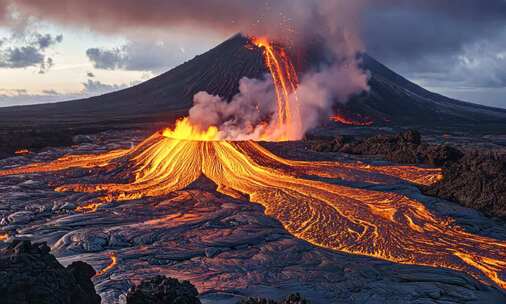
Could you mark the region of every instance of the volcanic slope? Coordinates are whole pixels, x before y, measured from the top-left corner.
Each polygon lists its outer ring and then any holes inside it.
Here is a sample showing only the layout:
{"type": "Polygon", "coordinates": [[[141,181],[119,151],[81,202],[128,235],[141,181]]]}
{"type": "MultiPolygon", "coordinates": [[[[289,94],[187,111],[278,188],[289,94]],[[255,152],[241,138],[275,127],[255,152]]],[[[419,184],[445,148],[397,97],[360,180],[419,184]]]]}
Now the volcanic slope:
{"type": "MultiPolygon", "coordinates": [[[[240,35],[236,35],[213,49],[159,76],[131,88],[87,99],[49,104],[0,108],[0,128],[27,126],[70,126],[77,128],[93,125],[162,121],[166,122],[180,116],[186,115],[193,102],[193,96],[200,91],[205,91],[228,99],[237,93],[239,80],[244,77],[261,78],[268,72],[264,64],[261,48],[247,47],[251,41],[240,35]]],[[[428,91],[400,76],[366,54],[362,54],[362,67],[370,73],[370,91],[359,96],[340,109],[346,113],[358,114],[369,117],[378,124],[433,126],[452,128],[470,129],[479,125],[481,129],[505,130],[506,110],[487,107],[454,100],[428,91]]],[[[319,65],[321,56],[313,54],[318,52],[308,52],[299,66],[309,67],[319,65]]]]}

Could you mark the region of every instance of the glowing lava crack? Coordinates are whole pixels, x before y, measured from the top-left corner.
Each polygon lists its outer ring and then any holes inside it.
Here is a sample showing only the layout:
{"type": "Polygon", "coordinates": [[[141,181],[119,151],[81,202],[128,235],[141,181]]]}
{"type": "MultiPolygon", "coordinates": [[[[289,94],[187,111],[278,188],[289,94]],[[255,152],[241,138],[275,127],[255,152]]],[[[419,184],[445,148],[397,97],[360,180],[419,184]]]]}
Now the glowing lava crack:
{"type": "Polygon", "coordinates": [[[183,189],[203,175],[217,183],[219,192],[235,197],[247,195],[250,200],[265,207],[265,213],[279,220],[290,233],[315,245],[348,253],[370,256],[405,264],[413,264],[447,268],[463,271],[487,283],[493,282],[505,290],[506,242],[467,233],[447,220],[439,218],[427,210],[423,204],[399,194],[352,188],[309,179],[302,177],[311,175],[317,178],[337,178],[349,180],[360,180],[365,176],[369,177],[367,182],[372,183],[399,178],[415,182],[428,184],[440,177],[440,170],[411,167],[371,166],[354,163],[292,161],[278,157],[254,142],[237,142],[198,140],[183,140],[166,137],[161,132],[153,135],[132,149],[114,151],[99,155],[81,155],[67,156],[49,163],[34,164],[18,168],[0,171],[0,176],[8,175],[58,171],[76,167],[85,168],[116,167],[127,174],[133,173],[131,184],[79,184],[60,186],[56,191],[97,192],[105,194],[91,209],[111,201],[121,201],[153,196],[160,196],[183,189]]]}

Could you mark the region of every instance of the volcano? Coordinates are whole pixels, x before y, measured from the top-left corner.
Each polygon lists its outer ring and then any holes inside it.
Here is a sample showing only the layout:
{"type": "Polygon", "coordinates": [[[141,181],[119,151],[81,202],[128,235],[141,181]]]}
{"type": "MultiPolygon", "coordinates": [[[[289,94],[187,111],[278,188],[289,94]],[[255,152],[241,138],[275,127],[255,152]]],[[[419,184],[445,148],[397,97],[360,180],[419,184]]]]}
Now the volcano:
{"type": "MultiPolygon", "coordinates": [[[[159,76],[131,88],[87,99],[49,104],[0,108],[0,127],[27,127],[52,126],[80,128],[106,124],[122,125],[137,122],[166,122],[187,114],[193,103],[193,95],[202,91],[228,99],[232,98],[238,91],[239,80],[244,77],[253,78],[262,78],[268,72],[259,49],[245,47],[250,43],[249,39],[241,35],[236,35],[213,49],[159,76]]],[[[456,100],[428,91],[397,74],[367,54],[360,54],[362,68],[370,73],[369,85],[370,91],[355,97],[345,105],[336,105],[338,112],[359,117],[365,117],[376,124],[382,125],[425,127],[449,129],[474,130],[478,124],[481,130],[504,130],[506,118],[506,110],[482,106],[456,100]]],[[[308,52],[307,56],[301,59],[300,69],[318,65],[321,59],[317,52],[308,52]]]]}
{"type": "MultiPolygon", "coordinates": [[[[48,241],[60,259],[73,259],[79,256],[102,267],[95,278],[107,303],[116,303],[121,291],[127,289],[127,283],[113,287],[120,280],[130,280],[156,273],[173,271],[171,265],[181,270],[185,261],[191,264],[184,272],[199,282],[199,289],[206,293],[230,294],[231,288],[265,284],[265,280],[252,281],[260,275],[276,278],[286,284],[289,273],[285,267],[276,275],[264,271],[250,272],[243,267],[265,265],[272,269],[279,268],[263,257],[234,262],[223,254],[224,262],[214,258],[227,251],[234,255],[263,245],[250,229],[234,232],[215,229],[236,227],[244,216],[237,208],[260,206],[262,214],[270,221],[258,220],[261,225],[276,224],[287,236],[332,256],[359,258],[370,263],[378,262],[419,268],[426,267],[461,273],[487,293],[483,299],[506,289],[504,239],[471,231],[431,208],[424,197],[411,190],[414,185],[430,185],[442,179],[441,168],[387,165],[375,162],[323,160],[310,157],[306,149],[300,161],[274,154],[262,141],[287,146],[298,143],[286,141],[301,139],[296,132],[304,120],[297,93],[298,76],[288,50],[266,39],[256,38],[249,40],[238,35],[212,51],[168,73],[130,89],[89,100],[20,108],[20,110],[54,109],[41,123],[55,123],[56,117],[75,128],[82,124],[104,123],[100,118],[121,122],[166,120],[187,113],[193,94],[203,90],[229,99],[237,93],[237,82],[245,75],[254,78],[269,74],[273,81],[276,108],[267,120],[261,119],[251,128],[242,129],[241,137],[231,136],[226,124],[204,126],[191,115],[177,120],[174,127],[165,128],[143,138],[109,131],[101,140],[65,148],[32,153],[20,151],[19,156],[0,162],[0,187],[9,211],[5,211],[1,237],[5,240],[27,236],[48,241]],[[228,267],[235,262],[243,280],[231,275],[230,268],[219,272],[214,282],[208,279],[217,264],[228,267]],[[214,210],[230,214],[230,219],[220,223],[214,214],[203,222],[203,214],[214,210]],[[178,94],[180,102],[164,106],[167,92],[178,94]],[[196,237],[171,235],[173,231],[186,232],[195,229],[196,237]],[[51,197],[66,204],[49,208],[41,205],[54,202],[51,197]],[[16,190],[27,186],[35,192],[27,195],[16,190]],[[186,208],[189,200],[199,201],[199,206],[186,208]],[[210,266],[205,269],[195,264],[199,259],[210,266]],[[118,142],[103,144],[119,136],[118,142]],[[230,242],[225,239],[233,234],[235,239],[230,242]],[[109,102],[100,102],[101,98],[111,98],[109,102]],[[168,207],[175,214],[164,213],[168,207]],[[229,50],[228,57],[221,54],[229,50]],[[236,238],[251,239],[245,242],[236,238]]],[[[339,116],[351,110],[354,116],[387,121],[388,112],[375,112],[374,102],[355,109],[344,106],[335,108],[339,116]]],[[[300,68],[307,69],[318,61],[318,51],[300,60],[300,68]]],[[[311,265],[326,268],[335,274],[336,268],[308,257],[311,265]]],[[[373,90],[367,95],[356,96],[352,103],[358,107],[365,98],[375,99],[373,90]]],[[[466,116],[457,110],[450,114],[461,124],[466,116]]],[[[275,251],[285,253],[289,245],[283,239],[275,251]]],[[[275,241],[276,237],[262,227],[255,230],[275,241]]],[[[288,254],[289,264],[299,267],[301,260],[288,254]]],[[[357,267],[347,265],[341,269],[345,277],[357,267]]],[[[307,279],[329,278],[316,271],[307,279]]],[[[450,113],[441,102],[438,113],[450,113]]],[[[363,65],[368,63],[368,55],[362,55],[363,65]]],[[[220,101],[225,108],[235,103],[220,101]]],[[[254,109],[261,114],[260,102],[254,109]]],[[[468,287],[469,283],[450,283],[468,287]]],[[[337,289],[331,283],[324,288],[337,289]]],[[[373,275],[375,282],[382,275],[373,275]]],[[[440,119],[433,113],[430,119],[440,119]]],[[[424,283],[427,278],[416,278],[424,283]]]]}

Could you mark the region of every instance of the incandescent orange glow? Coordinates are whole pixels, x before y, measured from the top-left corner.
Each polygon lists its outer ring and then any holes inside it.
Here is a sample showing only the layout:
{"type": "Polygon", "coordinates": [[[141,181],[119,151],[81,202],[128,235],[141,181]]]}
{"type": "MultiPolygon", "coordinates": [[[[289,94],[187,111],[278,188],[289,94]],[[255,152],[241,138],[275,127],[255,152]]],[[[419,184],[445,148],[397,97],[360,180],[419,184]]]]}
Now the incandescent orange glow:
{"type": "MultiPolygon", "coordinates": [[[[374,257],[404,264],[412,264],[448,268],[464,272],[488,284],[494,283],[501,288],[506,289],[506,242],[469,233],[447,219],[432,213],[422,203],[398,193],[357,188],[321,181],[326,178],[375,184],[396,183],[401,179],[422,184],[430,184],[441,178],[441,171],[437,169],[427,169],[410,166],[374,166],[358,163],[293,161],[275,155],[255,142],[202,141],[173,139],[158,132],[130,150],[114,151],[99,155],[69,156],[51,162],[0,171],[0,176],[7,175],[57,171],[75,167],[91,168],[95,167],[114,166],[131,176],[131,183],[87,184],[64,185],[55,190],[60,191],[103,193],[102,202],[122,201],[148,197],[162,196],[183,189],[203,175],[216,183],[218,192],[237,198],[247,196],[251,202],[261,204],[265,209],[266,214],[279,220],[290,233],[315,245],[342,252],[374,257]]],[[[107,271],[116,265],[116,259],[112,258],[112,262],[107,271]]]]}
{"type": "Polygon", "coordinates": [[[89,203],[87,204],[82,206],[78,206],[75,210],[76,212],[85,213],[91,213],[96,212],[99,207],[103,205],[102,203],[89,203]]]}
{"type": "Polygon", "coordinates": [[[330,117],[330,120],[346,125],[357,126],[369,126],[373,125],[374,122],[369,120],[363,121],[354,120],[345,116],[341,114],[334,114],[334,115],[330,117]]]}
{"type": "Polygon", "coordinates": [[[112,254],[109,256],[111,260],[110,264],[98,272],[97,272],[96,276],[101,276],[113,269],[117,264],[117,256],[114,254],[112,254]]]}
{"type": "Polygon", "coordinates": [[[2,242],[8,240],[9,236],[7,233],[0,233],[0,241],[2,242]]]}
{"type": "Polygon", "coordinates": [[[267,138],[272,140],[281,141],[294,139],[298,136],[301,120],[299,104],[296,90],[299,84],[297,73],[286,52],[283,48],[274,45],[266,38],[259,38],[253,37],[252,43],[263,50],[265,64],[269,70],[274,83],[276,98],[277,111],[276,116],[276,130],[282,132],[274,137],[276,138],[267,138]]]}
{"type": "Polygon", "coordinates": [[[187,117],[177,121],[174,129],[167,129],[163,131],[163,136],[174,139],[184,140],[207,141],[219,140],[218,127],[211,126],[208,130],[203,131],[199,130],[190,123],[189,119],[187,117]]]}
{"type": "Polygon", "coordinates": [[[25,155],[30,153],[31,152],[27,149],[20,149],[22,150],[18,150],[14,153],[17,155],[25,155]]]}

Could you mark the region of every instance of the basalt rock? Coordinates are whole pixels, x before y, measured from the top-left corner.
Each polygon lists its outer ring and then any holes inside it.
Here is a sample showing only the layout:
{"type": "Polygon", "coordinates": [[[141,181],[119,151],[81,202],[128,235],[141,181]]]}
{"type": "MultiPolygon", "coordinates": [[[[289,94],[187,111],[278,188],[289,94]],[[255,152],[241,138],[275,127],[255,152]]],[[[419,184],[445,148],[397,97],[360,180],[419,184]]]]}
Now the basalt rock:
{"type": "Polygon", "coordinates": [[[1,303],[8,304],[100,304],[101,298],[96,293],[91,278],[95,275],[95,271],[87,263],[77,262],[66,268],[59,263],[54,256],[50,254],[50,248],[44,243],[37,243],[33,244],[29,241],[15,241],[0,251],[0,287],[1,303]]]}
{"type": "Polygon", "coordinates": [[[450,146],[444,145],[429,145],[422,143],[421,137],[420,133],[415,130],[409,130],[396,135],[378,135],[361,140],[355,139],[349,136],[337,136],[333,141],[319,141],[310,145],[313,150],[321,152],[337,152],[358,155],[376,155],[381,156],[388,160],[398,163],[411,164],[426,164],[436,166],[442,166],[459,160],[464,154],[460,151],[450,146]]]}
{"type": "Polygon", "coordinates": [[[306,300],[299,294],[293,294],[282,300],[278,302],[273,300],[268,299],[254,298],[250,298],[246,300],[239,302],[239,304],[310,304],[310,302],[306,300]]]}
{"type": "Polygon", "coordinates": [[[455,201],[467,207],[477,209],[489,215],[506,218],[506,155],[499,155],[479,153],[468,153],[458,162],[453,163],[443,169],[443,180],[432,186],[424,189],[425,194],[455,201]]]}
{"type": "Polygon", "coordinates": [[[198,291],[189,281],[179,281],[173,278],[169,278],[162,276],[158,276],[154,278],[142,281],[140,285],[134,287],[127,293],[127,304],[199,304],[201,303],[198,297],[198,291]]]}

